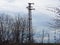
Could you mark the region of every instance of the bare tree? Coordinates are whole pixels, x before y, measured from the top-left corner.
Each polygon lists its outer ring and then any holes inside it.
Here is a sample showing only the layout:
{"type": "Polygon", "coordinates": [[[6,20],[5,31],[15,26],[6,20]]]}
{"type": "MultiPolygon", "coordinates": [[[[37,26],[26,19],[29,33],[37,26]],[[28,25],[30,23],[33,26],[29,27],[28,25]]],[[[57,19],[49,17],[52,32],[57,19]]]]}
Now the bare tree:
{"type": "MultiPolygon", "coordinates": [[[[23,17],[19,15],[16,16],[16,18],[11,16],[8,14],[2,14],[4,15],[0,16],[0,42],[4,41],[2,42],[7,43],[11,43],[9,42],[13,43],[17,42],[15,43],[23,43],[21,44],[25,43],[28,43],[29,42],[28,38],[29,40],[29,36],[28,25],[28,18],[23,16],[23,17]]],[[[31,33],[31,39],[33,36],[32,31],[31,33]]],[[[33,42],[33,40],[30,41],[33,42]]]]}
{"type": "Polygon", "coordinates": [[[2,42],[2,38],[3,26],[3,16],[0,16],[0,42],[2,42]]]}
{"type": "Polygon", "coordinates": [[[54,39],[56,44],[56,39],[57,41],[56,37],[56,30],[60,30],[60,7],[48,7],[48,10],[52,12],[56,13],[55,18],[53,20],[54,23],[49,23],[51,28],[53,28],[55,31],[55,32],[54,35],[55,33],[54,39]]]}

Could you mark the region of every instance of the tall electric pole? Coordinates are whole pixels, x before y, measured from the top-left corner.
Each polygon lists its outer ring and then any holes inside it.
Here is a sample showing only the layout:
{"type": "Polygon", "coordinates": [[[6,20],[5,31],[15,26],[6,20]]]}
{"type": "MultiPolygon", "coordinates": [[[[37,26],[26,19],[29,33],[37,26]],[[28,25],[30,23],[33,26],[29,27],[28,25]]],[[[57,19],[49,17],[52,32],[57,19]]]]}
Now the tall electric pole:
{"type": "Polygon", "coordinates": [[[42,43],[44,43],[44,29],[42,32],[42,43]]]}
{"type": "Polygon", "coordinates": [[[56,29],[54,33],[54,39],[56,44],[56,29]]]}
{"type": "Polygon", "coordinates": [[[50,43],[50,37],[49,33],[47,33],[48,37],[48,43],[50,43]]]}
{"type": "Polygon", "coordinates": [[[31,42],[31,38],[32,34],[31,36],[32,26],[32,16],[31,11],[35,9],[32,7],[32,4],[34,5],[34,3],[29,3],[27,4],[30,5],[26,8],[28,8],[28,17],[29,25],[28,23],[29,28],[28,26],[29,36],[29,43],[31,42]]]}

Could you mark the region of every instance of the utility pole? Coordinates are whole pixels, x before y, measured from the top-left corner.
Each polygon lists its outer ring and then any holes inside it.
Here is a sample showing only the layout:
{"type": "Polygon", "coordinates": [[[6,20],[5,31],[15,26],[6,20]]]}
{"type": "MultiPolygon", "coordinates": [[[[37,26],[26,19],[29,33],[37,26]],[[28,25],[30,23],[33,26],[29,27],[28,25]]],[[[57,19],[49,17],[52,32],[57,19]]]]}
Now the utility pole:
{"type": "Polygon", "coordinates": [[[44,43],[44,29],[42,32],[42,43],[44,43]]]}
{"type": "Polygon", "coordinates": [[[27,7],[28,9],[28,16],[29,14],[28,19],[29,25],[28,23],[29,28],[28,26],[29,36],[29,44],[31,42],[31,38],[32,34],[31,36],[32,26],[32,18],[31,11],[34,10],[35,10],[32,6],[32,4],[34,5],[34,3],[32,3],[28,3],[29,6],[27,7]]]}
{"type": "Polygon", "coordinates": [[[48,37],[48,43],[50,43],[50,37],[49,33],[47,33],[48,37]]]}
{"type": "Polygon", "coordinates": [[[60,41],[60,30],[59,32],[59,43],[60,41]]]}
{"type": "Polygon", "coordinates": [[[54,35],[55,33],[54,38],[56,44],[56,29],[55,31],[54,35]]]}

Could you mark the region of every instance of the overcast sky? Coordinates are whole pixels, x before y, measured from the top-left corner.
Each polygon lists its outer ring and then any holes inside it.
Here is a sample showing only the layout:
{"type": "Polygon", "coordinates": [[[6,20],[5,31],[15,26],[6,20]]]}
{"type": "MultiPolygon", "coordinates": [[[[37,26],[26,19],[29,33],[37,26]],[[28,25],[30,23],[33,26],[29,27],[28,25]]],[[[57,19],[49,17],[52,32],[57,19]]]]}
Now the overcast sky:
{"type": "Polygon", "coordinates": [[[28,6],[28,2],[32,2],[36,4],[34,6],[36,10],[34,11],[38,12],[36,11],[41,12],[43,11],[46,12],[44,11],[46,7],[54,6],[58,6],[60,4],[59,0],[0,0],[0,9],[3,10],[15,11],[15,10],[19,11],[26,12],[26,7],[28,6]]]}
{"type": "MultiPolygon", "coordinates": [[[[0,0],[0,11],[4,10],[3,11],[11,11],[11,12],[22,12],[27,14],[28,13],[26,8],[28,6],[28,4],[30,2],[34,3],[33,7],[35,8],[35,11],[33,11],[33,23],[35,27],[34,29],[35,29],[35,32],[38,32],[43,29],[43,27],[46,28],[46,26],[44,26],[46,24],[46,22],[48,22],[52,16],[51,15],[55,15],[55,14],[51,13],[46,10],[47,9],[47,7],[58,7],[60,4],[59,0],[0,0]],[[38,30],[39,30],[39,31],[38,30]]],[[[45,37],[45,39],[48,37],[45,37]]]]}

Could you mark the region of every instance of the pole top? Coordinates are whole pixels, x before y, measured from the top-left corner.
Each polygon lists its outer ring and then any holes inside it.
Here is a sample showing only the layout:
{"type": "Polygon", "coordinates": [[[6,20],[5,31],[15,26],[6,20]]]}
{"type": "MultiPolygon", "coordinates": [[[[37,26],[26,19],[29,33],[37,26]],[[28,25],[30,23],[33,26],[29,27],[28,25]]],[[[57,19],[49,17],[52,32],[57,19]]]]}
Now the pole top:
{"type": "Polygon", "coordinates": [[[30,10],[34,10],[36,9],[32,7],[31,4],[35,5],[33,4],[35,3],[27,3],[30,5],[27,7],[26,8],[30,10]]]}
{"type": "Polygon", "coordinates": [[[29,5],[33,4],[34,6],[34,3],[28,3],[29,5]]]}

